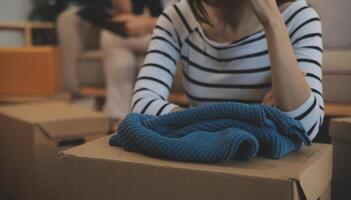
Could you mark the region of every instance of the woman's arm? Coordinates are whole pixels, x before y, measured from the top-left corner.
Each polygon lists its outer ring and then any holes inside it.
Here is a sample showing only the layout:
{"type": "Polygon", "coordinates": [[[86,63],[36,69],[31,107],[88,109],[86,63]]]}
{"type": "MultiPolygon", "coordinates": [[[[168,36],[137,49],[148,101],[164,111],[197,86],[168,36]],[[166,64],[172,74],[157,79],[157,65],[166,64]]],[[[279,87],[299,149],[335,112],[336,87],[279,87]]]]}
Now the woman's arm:
{"type": "Polygon", "coordinates": [[[321,26],[318,16],[312,8],[305,9],[292,18],[292,30],[289,34],[285,23],[275,0],[251,0],[251,3],[258,17],[261,21],[265,30],[271,65],[272,73],[272,93],[274,97],[275,104],[280,110],[284,111],[289,115],[302,122],[311,140],[317,134],[324,117],[322,90],[322,73],[321,66],[323,50],[322,51],[321,26]]]}
{"type": "Polygon", "coordinates": [[[176,70],[176,65],[180,57],[180,50],[181,48],[178,42],[175,29],[169,18],[165,15],[161,15],[154,30],[153,34],[143,66],[138,75],[137,81],[134,88],[134,92],[131,104],[132,108],[132,112],[153,115],[160,115],[179,110],[180,107],[168,101],[168,98],[176,70]]]}
{"type": "Polygon", "coordinates": [[[256,12],[264,27],[268,46],[272,72],[272,78],[273,90],[276,106],[283,111],[291,111],[302,105],[307,100],[311,93],[311,89],[306,81],[297,61],[297,59],[284,21],[275,0],[251,0],[253,3],[256,12]]]}

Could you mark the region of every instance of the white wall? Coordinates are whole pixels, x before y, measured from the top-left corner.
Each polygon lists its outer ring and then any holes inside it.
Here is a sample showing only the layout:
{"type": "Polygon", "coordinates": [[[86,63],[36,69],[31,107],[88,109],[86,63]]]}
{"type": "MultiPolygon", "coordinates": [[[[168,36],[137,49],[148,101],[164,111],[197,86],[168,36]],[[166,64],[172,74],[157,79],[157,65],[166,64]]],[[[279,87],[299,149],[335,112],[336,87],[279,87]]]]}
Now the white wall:
{"type": "MultiPolygon", "coordinates": [[[[0,21],[13,21],[18,20],[22,21],[27,20],[27,18],[31,9],[31,0],[0,0],[0,21]]],[[[0,46],[22,46],[23,42],[23,36],[20,32],[0,30],[0,46]]]]}
{"type": "Polygon", "coordinates": [[[331,48],[351,48],[351,0],[308,0],[316,10],[317,10],[321,17],[323,28],[323,39],[326,47],[331,48]]]}

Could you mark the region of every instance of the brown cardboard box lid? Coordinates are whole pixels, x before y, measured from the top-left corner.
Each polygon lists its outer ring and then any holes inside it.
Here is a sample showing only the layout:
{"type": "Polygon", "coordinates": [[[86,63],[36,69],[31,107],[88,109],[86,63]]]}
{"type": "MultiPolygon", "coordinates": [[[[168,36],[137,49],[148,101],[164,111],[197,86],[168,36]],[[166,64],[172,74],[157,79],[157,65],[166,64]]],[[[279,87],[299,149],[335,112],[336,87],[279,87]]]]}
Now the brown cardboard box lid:
{"type": "Polygon", "coordinates": [[[108,132],[108,119],[104,114],[91,111],[62,102],[44,102],[40,103],[5,106],[0,107],[0,115],[5,115],[23,122],[29,123],[35,125],[51,138],[53,139],[70,138],[85,135],[94,134],[98,132],[108,132]]]}
{"type": "Polygon", "coordinates": [[[332,119],[330,124],[329,133],[332,138],[335,138],[351,142],[351,118],[335,118],[337,119],[332,119]]]}
{"type": "MultiPolygon", "coordinates": [[[[126,151],[120,148],[110,146],[108,143],[108,136],[80,146],[63,152],[62,158],[67,158],[87,160],[92,160],[91,163],[102,162],[110,163],[112,172],[116,172],[121,163],[125,164],[146,166],[151,166],[161,168],[166,168],[172,170],[178,170],[176,169],[195,171],[212,174],[217,174],[221,177],[225,177],[232,176],[236,177],[242,181],[244,176],[245,181],[250,180],[264,179],[264,184],[275,184],[273,188],[280,188],[279,185],[282,184],[291,185],[296,183],[301,196],[308,199],[318,199],[331,180],[332,160],[332,146],[324,144],[314,144],[310,147],[303,147],[299,152],[290,154],[281,160],[274,160],[265,158],[257,157],[249,161],[235,161],[225,164],[203,164],[176,162],[158,159],[149,157],[136,153],[126,151]],[[117,166],[112,166],[113,162],[117,166]]],[[[257,190],[261,190],[262,186],[257,182],[255,186],[257,190]]],[[[287,193],[278,189],[273,190],[277,193],[287,193]]],[[[79,168],[76,161],[75,167],[79,168]]]]}
{"type": "Polygon", "coordinates": [[[14,96],[0,95],[0,106],[12,104],[29,103],[46,102],[50,101],[51,102],[63,101],[64,102],[70,102],[72,97],[71,98],[71,94],[67,92],[62,92],[52,95],[44,95],[46,96],[38,95],[26,95],[20,96],[18,95],[14,96]]]}

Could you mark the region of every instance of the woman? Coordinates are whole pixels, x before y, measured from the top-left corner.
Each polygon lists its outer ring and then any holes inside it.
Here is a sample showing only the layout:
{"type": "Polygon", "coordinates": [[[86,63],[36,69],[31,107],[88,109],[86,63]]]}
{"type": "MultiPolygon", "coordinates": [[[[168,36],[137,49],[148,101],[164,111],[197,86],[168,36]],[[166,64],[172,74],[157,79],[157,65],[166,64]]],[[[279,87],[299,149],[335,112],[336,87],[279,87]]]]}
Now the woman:
{"type": "Polygon", "coordinates": [[[246,103],[262,103],[277,107],[289,116],[301,121],[311,140],[316,136],[324,116],[322,91],[321,70],[322,55],[321,22],[315,10],[308,6],[305,0],[288,1],[264,0],[182,0],[176,4],[166,9],[158,20],[143,68],[139,73],[134,92],[132,103],[132,112],[160,115],[182,109],[167,101],[177,62],[181,64],[184,76],[183,85],[192,105],[196,105],[224,101],[238,101],[246,103]]]}

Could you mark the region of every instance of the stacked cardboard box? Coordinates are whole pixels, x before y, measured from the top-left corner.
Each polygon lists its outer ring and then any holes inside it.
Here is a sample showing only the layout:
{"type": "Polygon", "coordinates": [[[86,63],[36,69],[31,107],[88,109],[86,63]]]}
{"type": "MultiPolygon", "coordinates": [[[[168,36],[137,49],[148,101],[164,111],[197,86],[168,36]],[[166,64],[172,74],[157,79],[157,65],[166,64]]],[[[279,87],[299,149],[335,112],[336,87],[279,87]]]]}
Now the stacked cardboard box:
{"type": "Polygon", "coordinates": [[[25,95],[38,95],[44,96],[53,95],[62,91],[62,69],[60,63],[60,58],[59,49],[56,47],[51,47],[37,47],[15,48],[0,48],[0,95],[12,96],[25,95]]]}
{"type": "Polygon", "coordinates": [[[49,102],[45,103],[25,104],[18,105],[4,106],[0,107],[0,193],[12,199],[25,200],[38,199],[56,200],[58,196],[58,152],[100,137],[104,135],[108,132],[108,120],[106,116],[100,113],[90,111],[61,102],[49,102]]]}
{"type": "Polygon", "coordinates": [[[45,102],[60,101],[68,103],[71,101],[71,97],[70,93],[66,92],[62,92],[52,95],[39,96],[37,95],[32,96],[24,95],[25,96],[20,95],[10,96],[4,95],[0,95],[0,106],[14,104],[34,103],[39,102],[45,102]]]}
{"type": "Polygon", "coordinates": [[[161,200],[232,200],[236,199],[245,200],[298,200],[302,199],[317,200],[330,200],[330,185],[332,173],[332,145],[315,144],[311,147],[303,147],[299,152],[293,153],[281,160],[273,160],[259,157],[251,160],[242,162],[236,161],[226,164],[200,164],[169,161],[157,159],[126,151],[120,148],[112,147],[108,145],[108,136],[64,152],[60,157],[60,186],[60,200],[94,200],[98,199],[111,200],[117,199],[130,200],[144,199],[161,200]]]}
{"type": "Polygon", "coordinates": [[[330,135],[332,138],[332,143],[334,147],[333,165],[333,176],[332,189],[333,199],[338,200],[347,200],[351,199],[351,161],[350,157],[351,153],[351,118],[339,118],[331,120],[330,129],[330,135]]]}

